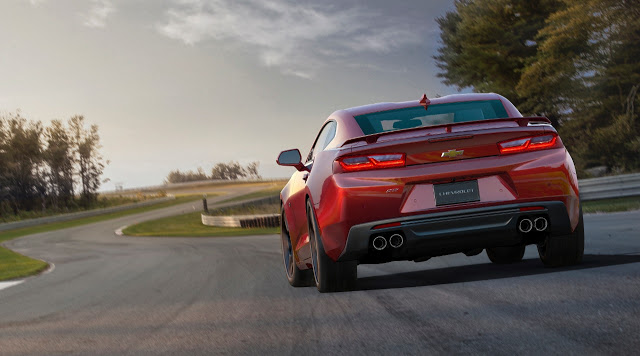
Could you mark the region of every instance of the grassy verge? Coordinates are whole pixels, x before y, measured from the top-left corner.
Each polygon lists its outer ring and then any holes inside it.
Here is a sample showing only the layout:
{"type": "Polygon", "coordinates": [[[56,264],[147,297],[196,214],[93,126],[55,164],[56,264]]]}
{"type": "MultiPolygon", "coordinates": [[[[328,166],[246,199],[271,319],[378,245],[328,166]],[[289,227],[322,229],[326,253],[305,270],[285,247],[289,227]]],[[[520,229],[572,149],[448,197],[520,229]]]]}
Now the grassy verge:
{"type": "Polygon", "coordinates": [[[48,264],[42,261],[30,258],[4,248],[0,247],[0,281],[24,277],[38,273],[44,270],[48,267],[48,264]]]}
{"type": "Polygon", "coordinates": [[[239,196],[221,201],[215,204],[220,204],[240,201],[252,199],[265,198],[271,196],[278,196],[280,192],[283,188],[285,184],[278,184],[263,190],[239,196]]]}
{"type": "Polygon", "coordinates": [[[101,209],[115,207],[129,204],[136,203],[158,198],[157,196],[142,195],[133,197],[127,196],[99,196],[96,202],[92,206],[87,208],[76,205],[62,209],[49,208],[43,211],[42,210],[30,211],[19,211],[17,215],[11,214],[5,215],[0,217],[0,223],[20,221],[30,219],[53,216],[71,213],[82,212],[97,209],[101,209]]]}
{"type": "Polygon", "coordinates": [[[201,223],[201,212],[193,212],[191,213],[149,221],[127,227],[122,233],[132,236],[150,236],[173,237],[219,237],[242,236],[268,234],[275,234],[279,233],[279,228],[234,228],[206,226],[201,223]]]}
{"type": "Polygon", "coordinates": [[[607,199],[592,201],[588,201],[582,202],[582,208],[584,213],[611,212],[616,212],[634,210],[640,209],[640,197],[626,197],[624,198],[619,198],[607,199]]]}
{"type": "MultiPolygon", "coordinates": [[[[23,228],[0,232],[0,242],[27,235],[57,230],[98,222],[153,210],[197,200],[200,196],[184,196],[174,200],[151,205],[108,214],[68,221],[23,228]]],[[[24,277],[38,273],[45,269],[47,265],[45,262],[27,257],[4,248],[0,246],[0,281],[5,280],[24,277]]]]}

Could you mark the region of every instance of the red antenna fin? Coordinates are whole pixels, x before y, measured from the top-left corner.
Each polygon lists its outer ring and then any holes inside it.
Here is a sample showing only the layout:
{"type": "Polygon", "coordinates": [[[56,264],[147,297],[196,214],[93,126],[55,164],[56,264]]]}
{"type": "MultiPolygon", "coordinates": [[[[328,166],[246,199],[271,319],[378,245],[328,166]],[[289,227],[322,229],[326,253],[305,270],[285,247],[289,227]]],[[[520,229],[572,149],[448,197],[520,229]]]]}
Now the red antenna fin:
{"type": "Polygon", "coordinates": [[[427,98],[426,94],[423,94],[423,95],[419,102],[425,109],[426,111],[431,103],[431,101],[427,98]]]}

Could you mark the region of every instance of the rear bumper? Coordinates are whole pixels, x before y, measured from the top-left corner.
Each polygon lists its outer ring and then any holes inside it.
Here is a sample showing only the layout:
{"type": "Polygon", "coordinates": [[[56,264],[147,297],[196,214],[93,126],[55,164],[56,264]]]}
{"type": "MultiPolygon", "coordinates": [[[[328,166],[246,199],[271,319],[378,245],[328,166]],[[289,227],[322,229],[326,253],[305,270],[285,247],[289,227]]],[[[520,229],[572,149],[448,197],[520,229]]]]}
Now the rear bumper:
{"type": "Polygon", "coordinates": [[[514,245],[532,243],[537,239],[549,234],[553,236],[567,235],[572,232],[572,225],[565,204],[559,201],[550,201],[546,202],[522,203],[460,210],[376,221],[352,226],[349,231],[345,247],[337,261],[359,260],[364,263],[371,261],[410,260],[456,253],[482,248],[514,245]],[[404,238],[404,244],[399,249],[389,248],[382,251],[377,251],[371,247],[371,238],[380,235],[387,237],[394,233],[400,233],[404,238]],[[543,216],[549,220],[549,226],[546,231],[524,234],[518,231],[517,225],[522,218],[533,218],[543,216]],[[399,224],[399,226],[374,229],[378,225],[399,224]],[[524,208],[541,207],[542,210],[529,211],[524,208]]]}

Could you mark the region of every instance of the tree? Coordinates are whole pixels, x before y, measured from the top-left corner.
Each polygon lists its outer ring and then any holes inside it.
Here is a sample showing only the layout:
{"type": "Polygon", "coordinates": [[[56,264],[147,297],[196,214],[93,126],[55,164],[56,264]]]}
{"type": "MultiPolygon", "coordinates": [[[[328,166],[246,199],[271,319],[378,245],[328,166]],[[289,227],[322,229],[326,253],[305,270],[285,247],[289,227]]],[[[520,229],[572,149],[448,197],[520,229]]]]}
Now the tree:
{"type": "Polygon", "coordinates": [[[441,30],[442,47],[435,58],[442,71],[439,75],[445,83],[459,88],[470,87],[478,91],[495,91],[505,95],[526,115],[543,115],[549,117],[561,133],[563,140],[573,154],[578,172],[591,166],[604,165],[619,171],[630,171],[640,168],[640,131],[637,111],[640,80],[640,2],[636,0],[456,0],[456,9],[437,20],[441,30]]]}
{"type": "Polygon", "coordinates": [[[575,155],[579,171],[589,166],[604,165],[622,170],[632,170],[640,167],[639,134],[635,105],[638,100],[637,87],[640,83],[640,2],[623,0],[564,0],[565,8],[551,15],[538,37],[541,42],[536,60],[526,69],[517,90],[524,96],[532,98],[528,106],[534,110],[543,113],[547,110],[563,113],[561,131],[564,141],[575,155]]]}
{"type": "Polygon", "coordinates": [[[19,215],[23,212],[39,209],[45,210],[51,206],[56,209],[76,207],[75,187],[76,175],[81,179],[76,180],[83,186],[80,201],[85,207],[89,207],[95,202],[102,172],[105,164],[98,151],[100,147],[98,129],[95,125],[85,129],[84,117],[79,116],[71,118],[67,127],[59,120],[53,120],[50,126],[44,127],[40,121],[28,121],[18,113],[0,118],[0,218],[5,221],[10,214],[19,215]]]}
{"type": "Polygon", "coordinates": [[[45,129],[45,138],[47,146],[44,152],[44,160],[47,164],[48,168],[48,175],[49,191],[53,205],[57,208],[61,205],[66,206],[74,199],[74,190],[73,167],[74,159],[72,149],[73,143],[68,131],[60,120],[53,120],[50,126],[45,129]]]}
{"type": "Polygon", "coordinates": [[[237,180],[235,179],[246,177],[246,173],[244,168],[237,162],[232,161],[228,163],[217,163],[212,169],[211,179],[224,180],[237,180]]]}
{"type": "Polygon", "coordinates": [[[8,172],[7,170],[9,159],[8,155],[9,147],[7,140],[7,134],[5,130],[5,123],[4,119],[0,117],[0,216],[3,216],[8,213],[11,208],[7,198],[9,196],[8,179],[8,172]]]}
{"type": "Polygon", "coordinates": [[[3,158],[3,179],[5,186],[3,190],[3,196],[11,206],[13,212],[17,215],[20,209],[33,209],[37,204],[36,200],[40,198],[43,184],[39,179],[38,167],[41,161],[41,143],[42,127],[39,122],[30,123],[18,113],[4,122],[3,138],[4,144],[2,148],[3,158]]]}
{"type": "Polygon", "coordinates": [[[89,206],[97,201],[97,191],[100,186],[100,177],[103,172],[105,164],[98,150],[101,148],[97,125],[91,125],[87,130],[83,116],[74,116],[69,120],[69,124],[74,152],[74,159],[81,186],[81,204],[85,206],[89,206]]]}
{"type": "Polygon", "coordinates": [[[258,161],[255,161],[248,164],[247,165],[245,169],[246,176],[250,178],[257,179],[261,179],[261,175],[258,173],[259,163],[258,161]]]}
{"type": "MultiPolygon", "coordinates": [[[[539,30],[544,27],[545,21],[550,15],[560,8],[560,0],[456,0],[455,9],[436,20],[440,28],[442,46],[434,58],[441,71],[438,75],[445,84],[455,86],[459,89],[470,87],[479,92],[497,92],[507,97],[517,106],[528,99],[515,91],[525,67],[536,57],[538,45],[536,38],[539,30]]],[[[548,113],[551,119],[555,119],[554,113],[548,113]]]]}
{"type": "Polygon", "coordinates": [[[181,172],[180,170],[175,170],[170,172],[165,180],[165,183],[177,183],[199,181],[208,179],[219,180],[236,180],[242,178],[247,178],[260,179],[261,177],[258,171],[259,163],[257,161],[249,163],[246,167],[241,166],[238,162],[231,161],[227,163],[217,163],[212,169],[211,176],[207,176],[201,167],[198,168],[196,172],[190,171],[181,172]]]}
{"type": "Polygon", "coordinates": [[[166,183],[178,183],[198,181],[207,180],[208,177],[202,168],[198,167],[197,171],[188,171],[182,172],[179,170],[171,171],[165,180],[166,183]]]}

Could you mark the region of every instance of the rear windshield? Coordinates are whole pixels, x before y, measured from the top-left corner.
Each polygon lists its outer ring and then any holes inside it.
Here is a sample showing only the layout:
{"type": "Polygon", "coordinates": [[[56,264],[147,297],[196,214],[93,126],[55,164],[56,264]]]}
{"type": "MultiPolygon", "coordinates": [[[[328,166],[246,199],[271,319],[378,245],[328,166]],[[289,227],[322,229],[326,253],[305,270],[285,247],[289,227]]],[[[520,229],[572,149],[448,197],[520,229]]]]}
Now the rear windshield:
{"type": "Polygon", "coordinates": [[[426,112],[423,106],[385,111],[355,116],[355,119],[365,135],[410,128],[431,126],[445,124],[501,118],[508,118],[507,112],[500,100],[489,100],[485,101],[475,101],[428,105],[426,112]]]}

